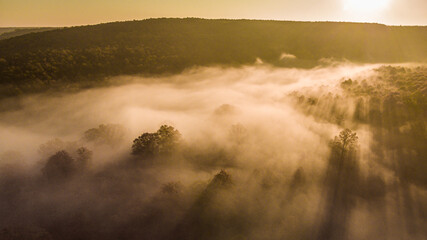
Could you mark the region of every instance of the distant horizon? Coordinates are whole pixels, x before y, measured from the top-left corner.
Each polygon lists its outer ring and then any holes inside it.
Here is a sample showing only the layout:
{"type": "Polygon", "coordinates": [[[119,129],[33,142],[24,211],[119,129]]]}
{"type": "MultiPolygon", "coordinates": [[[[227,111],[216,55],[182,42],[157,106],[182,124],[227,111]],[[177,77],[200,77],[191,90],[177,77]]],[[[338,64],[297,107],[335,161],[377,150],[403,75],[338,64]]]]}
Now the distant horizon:
{"type": "Polygon", "coordinates": [[[427,0],[95,0],[0,0],[0,239],[51,240],[71,239],[88,240],[131,240],[138,239],[187,240],[260,239],[327,240],[400,239],[427,240],[427,186],[427,19],[427,0]]]}
{"type": "Polygon", "coordinates": [[[276,19],[268,19],[246,18],[214,18],[192,17],[150,17],[150,18],[118,20],[102,22],[76,25],[44,25],[36,26],[38,25],[16,26],[2,26],[0,23],[0,28],[58,28],[77,27],[86,26],[90,26],[104,24],[120,22],[143,21],[153,19],[192,19],[215,20],[238,20],[261,21],[268,21],[289,22],[296,22],[319,23],[344,23],[367,24],[375,24],[389,26],[415,27],[427,27],[427,24],[423,25],[411,24],[387,24],[379,22],[350,21],[326,20],[292,20],[282,19],[284,20],[276,19]]]}
{"type": "Polygon", "coordinates": [[[182,18],[189,17],[209,19],[243,19],[314,22],[347,22],[376,23],[391,26],[427,26],[427,15],[425,11],[427,7],[427,1],[423,0],[300,0],[274,0],[256,1],[240,0],[230,1],[220,0],[213,2],[205,0],[159,0],[155,1],[147,0],[119,0],[85,0],[63,1],[38,0],[34,1],[18,0],[11,1],[0,0],[0,27],[64,27],[90,25],[119,21],[126,21],[136,19],[165,18],[182,18]]]}

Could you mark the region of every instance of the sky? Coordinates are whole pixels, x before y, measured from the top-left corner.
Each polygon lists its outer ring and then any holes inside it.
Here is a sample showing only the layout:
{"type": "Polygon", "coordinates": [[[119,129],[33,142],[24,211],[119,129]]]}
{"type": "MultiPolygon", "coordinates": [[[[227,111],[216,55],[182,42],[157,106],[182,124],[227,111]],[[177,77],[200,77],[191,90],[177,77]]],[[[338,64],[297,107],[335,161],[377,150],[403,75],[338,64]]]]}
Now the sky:
{"type": "Polygon", "coordinates": [[[427,25],[427,0],[261,0],[146,0],[0,0],[0,27],[9,27],[72,26],[93,24],[116,21],[164,17],[198,17],[205,18],[258,19],[288,20],[297,21],[339,21],[362,22],[375,22],[390,25],[427,25]]]}

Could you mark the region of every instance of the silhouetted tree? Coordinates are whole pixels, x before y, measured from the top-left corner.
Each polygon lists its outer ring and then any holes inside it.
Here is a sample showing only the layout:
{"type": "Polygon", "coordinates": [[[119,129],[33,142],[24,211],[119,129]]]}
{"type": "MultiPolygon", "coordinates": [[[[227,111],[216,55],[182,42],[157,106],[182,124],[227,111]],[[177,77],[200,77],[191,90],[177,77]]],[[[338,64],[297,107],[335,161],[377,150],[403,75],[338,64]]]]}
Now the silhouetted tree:
{"type": "Polygon", "coordinates": [[[77,153],[76,164],[79,169],[82,169],[86,168],[89,162],[92,157],[93,152],[88,149],[84,147],[80,147],[76,152],[77,153]]]}
{"type": "Polygon", "coordinates": [[[158,151],[158,137],[156,133],[144,133],[133,141],[132,150],[132,154],[137,155],[147,156],[151,156],[155,155],[158,151]]]}
{"type": "Polygon", "coordinates": [[[180,224],[178,224],[171,239],[222,239],[218,237],[223,229],[230,229],[232,226],[221,208],[218,208],[218,203],[222,201],[221,196],[229,190],[233,183],[232,184],[231,176],[226,171],[222,170],[217,174],[216,174],[188,211],[186,215],[180,224]]]}
{"type": "Polygon", "coordinates": [[[46,164],[42,170],[44,176],[45,176],[49,179],[58,179],[65,178],[70,176],[76,172],[76,168],[74,160],[66,151],[60,151],[50,157],[46,163],[46,164]]]}
{"type": "Polygon", "coordinates": [[[231,186],[232,184],[231,176],[224,170],[222,170],[217,174],[215,175],[213,179],[208,186],[207,189],[214,188],[221,188],[231,186]]]}
{"type": "Polygon", "coordinates": [[[76,150],[75,155],[71,156],[67,151],[63,150],[59,151],[53,155],[50,156],[42,170],[44,176],[51,180],[56,179],[61,179],[69,177],[87,168],[88,163],[92,156],[92,151],[84,147],[81,147],[76,150]]]}
{"type": "Polygon", "coordinates": [[[339,153],[342,158],[344,154],[352,150],[357,146],[357,142],[358,138],[356,133],[351,131],[350,129],[346,129],[342,131],[341,131],[338,137],[337,135],[332,142],[332,146],[333,150],[341,152],[339,153]]]}
{"type": "Polygon", "coordinates": [[[162,125],[158,131],[154,133],[145,133],[140,136],[133,141],[132,150],[132,154],[137,155],[148,157],[153,156],[160,154],[165,154],[170,153],[174,151],[178,145],[181,139],[181,135],[178,130],[175,130],[172,126],[162,125]]]}
{"type": "Polygon", "coordinates": [[[327,167],[325,184],[326,188],[326,198],[324,210],[324,218],[321,224],[319,234],[317,239],[321,240],[328,239],[345,239],[347,232],[349,217],[353,208],[355,205],[355,196],[359,193],[356,189],[360,187],[359,167],[355,152],[358,138],[356,134],[349,129],[345,129],[338,134],[340,135],[335,137],[331,144],[332,150],[328,167],[327,167]]]}
{"type": "Polygon", "coordinates": [[[162,125],[158,131],[157,132],[159,143],[158,145],[159,149],[159,153],[168,153],[174,151],[178,145],[181,139],[181,135],[179,131],[174,129],[172,126],[162,125]]]}

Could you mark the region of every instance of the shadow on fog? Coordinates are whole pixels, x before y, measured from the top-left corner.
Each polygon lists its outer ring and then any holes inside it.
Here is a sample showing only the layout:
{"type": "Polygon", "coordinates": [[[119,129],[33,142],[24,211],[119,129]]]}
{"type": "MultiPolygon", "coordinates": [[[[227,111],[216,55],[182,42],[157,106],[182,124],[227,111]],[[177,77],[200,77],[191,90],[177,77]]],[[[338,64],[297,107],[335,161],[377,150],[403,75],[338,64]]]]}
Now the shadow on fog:
{"type": "Polygon", "coordinates": [[[339,137],[336,137],[331,143],[331,155],[328,161],[325,177],[324,189],[325,193],[324,200],[323,213],[321,213],[320,227],[317,239],[346,239],[348,234],[349,220],[352,210],[355,206],[356,202],[357,190],[360,184],[359,167],[357,156],[357,138],[356,133],[352,133],[348,128],[340,133],[339,137]]]}
{"type": "Polygon", "coordinates": [[[1,154],[0,197],[0,237],[9,239],[302,239],[423,239],[426,234],[427,208],[425,150],[425,109],[419,89],[423,89],[423,69],[407,68],[403,71],[398,68],[350,67],[341,67],[311,70],[258,68],[228,69],[207,69],[173,77],[124,86],[91,90],[63,96],[34,96],[23,99],[21,108],[1,113],[0,133],[9,140],[0,142],[2,149],[11,149],[1,154]]]}

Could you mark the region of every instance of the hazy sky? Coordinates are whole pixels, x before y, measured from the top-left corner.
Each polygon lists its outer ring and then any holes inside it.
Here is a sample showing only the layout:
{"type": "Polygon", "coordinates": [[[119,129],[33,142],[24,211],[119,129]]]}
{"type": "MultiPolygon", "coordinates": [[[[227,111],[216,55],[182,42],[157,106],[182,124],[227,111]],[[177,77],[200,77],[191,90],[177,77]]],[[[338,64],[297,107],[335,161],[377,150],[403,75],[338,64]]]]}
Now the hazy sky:
{"type": "Polygon", "coordinates": [[[427,0],[261,0],[135,0],[0,0],[0,26],[67,26],[93,24],[106,22],[162,17],[191,17],[214,18],[240,18],[308,21],[343,21],[376,22],[394,25],[427,25],[427,0]]]}

